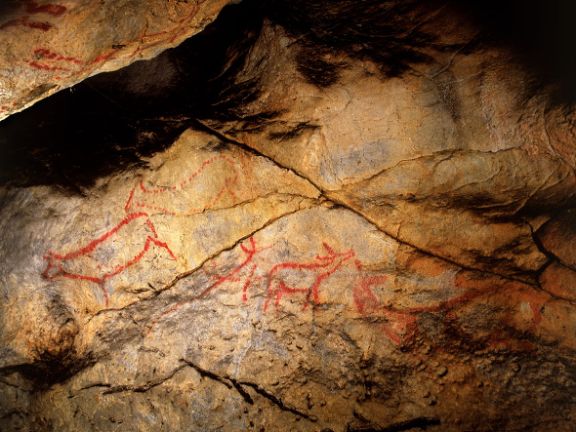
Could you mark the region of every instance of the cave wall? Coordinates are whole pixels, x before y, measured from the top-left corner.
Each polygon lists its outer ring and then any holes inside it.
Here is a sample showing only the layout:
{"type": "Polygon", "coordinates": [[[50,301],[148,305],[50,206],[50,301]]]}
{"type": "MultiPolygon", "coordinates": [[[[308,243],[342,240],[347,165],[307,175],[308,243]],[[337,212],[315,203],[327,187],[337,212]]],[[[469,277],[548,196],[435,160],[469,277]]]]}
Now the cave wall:
{"type": "MultiPolygon", "coordinates": [[[[576,362],[576,252],[574,108],[560,94],[560,82],[543,78],[517,51],[455,5],[413,2],[288,2],[244,2],[227,7],[203,32],[149,60],[91,78],[0,123],[0,143],[12,156],[0,181],[0,293],[0,426],[2,430],[275,431],[571,431],[575,420],[576,362]],[[96,97],[102,108],[72,127],[59,106],[87,106],[96,97]],[[73,155],[74,146],[89,152],[89,159],[73,155]],[[53,137],[67,141],[58,148],[53,137]]],[[[157,43],[154,53],[181,42],[175,39],[157,43]]],[[[16,27],[30,36],[37,30],[20,22],[16,27]]],[[[137,9],[162,21],[170,15],[137,9]]],[[[202,5],[185,2],[177,7],[199,9],[202,5]]],[[[194,23],[181,39],[203,27],[194,23]]]]}
{"type": "Polygon", "coordinates": [[[40,1],[31,0],[5,0],[0,7],[0,40],[3,50],[0,60],[0,77],[2,84],[0,91],[0,120],[31,105],[37,101],[58,91],[69,87],[92,75],[105,71],[115,70],[135,61],[153,57],[163,50],[177,45],[190,36],[200,31],[215,18],[218,13],[229,1],[219,0],[178,1],[174,0],[162,1],[150,0],[143,9],[140,2],[131,0],[96,1],[84,0],[40,1]]]}

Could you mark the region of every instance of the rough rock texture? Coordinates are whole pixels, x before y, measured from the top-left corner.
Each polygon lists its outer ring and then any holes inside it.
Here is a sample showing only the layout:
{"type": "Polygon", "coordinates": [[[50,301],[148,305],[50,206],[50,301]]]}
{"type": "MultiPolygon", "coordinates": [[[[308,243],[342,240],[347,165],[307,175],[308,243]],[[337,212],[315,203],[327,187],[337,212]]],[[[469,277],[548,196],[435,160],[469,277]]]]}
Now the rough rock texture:
{"type": "MultiPolygon", "coordinates": [[[[52,186],[2,187],[0,198],[0,319],[0,430],[48,431],[364,431],[573,431],[576,420],[576,243],[574,110],[550,97],[555,88],[539,83],[510,49],[478,37],[480,31],[454,9],[424,7],[406,10],[407,23],[393,21],[398,35],[414,36],[415,28],[422,32],[421,44],[399,36],[390,49],[383,64],[367,42],[352,49],[342,40],[323,39],[322,25],[304,33],[286,23],[303,16],[268,12],[250,46],[229,61],[227,90],[210,113],[178,98],[181,116],[162,119],[190,126],[169,148],[143,158],[145,164],[96,177],[94,185],[79,195],[52,186]]],[[[138,66],[138,71],[155,70],[173,60],[174,52],[138,66]]],[[[123,101],[119,83],[133,75],[110,77],[111,94],[123,101]]],[[[329,10],[355,23],[345,2],[342,10],[329,10]]],[[[313,13],[297,1],[298,13],[313,13]]],[[[196,95],[193,87],[176,91],[196,95]]]]}
{"type": "Polygon", "coordinates": [[[200,31],[215,18],[219,11],[227,4],[228,0],[149,0],[143,9],[139,1],[127,0],[109,0],[97,2],[88,0],[4,0],[0,6],[0,43],[2,50],[0,57],[0,120],[62,89],[69,87],[94,74],[117,69],[137,60],[151,58],[167,48],[175,46],[190,36],[200,31]]]}

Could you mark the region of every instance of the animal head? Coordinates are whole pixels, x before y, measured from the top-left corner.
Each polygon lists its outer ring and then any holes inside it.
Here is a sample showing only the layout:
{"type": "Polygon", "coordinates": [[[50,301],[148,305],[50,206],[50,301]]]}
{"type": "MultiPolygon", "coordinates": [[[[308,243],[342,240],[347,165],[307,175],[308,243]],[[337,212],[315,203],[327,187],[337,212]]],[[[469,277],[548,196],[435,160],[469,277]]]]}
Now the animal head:
{"type": "Polygon", "coordinates": [[[340,262],[344,262],[351,258],[355,256],[355,253],[353,249],[341,253],[337,252],[325,242],[323,242],[323,247],[326,251],[326,255],[317,255],[316,258],[318,261],[325,262],[332,262],[339,258],[340,258],[340,262]]]}

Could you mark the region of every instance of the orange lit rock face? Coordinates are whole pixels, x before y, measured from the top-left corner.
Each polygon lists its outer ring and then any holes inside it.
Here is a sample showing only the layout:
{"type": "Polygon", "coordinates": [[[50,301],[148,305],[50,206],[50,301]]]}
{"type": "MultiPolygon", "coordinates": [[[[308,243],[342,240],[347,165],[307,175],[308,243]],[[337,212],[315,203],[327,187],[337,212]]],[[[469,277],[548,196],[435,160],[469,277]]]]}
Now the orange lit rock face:
{"type": "Polygon", "coordinates": [[[134,2],[125,0],[97,2],[78,0],[25,0],[21,1],[9,1],[3,6],[7,12],[0,18],[0,43],[3,49],[0,59],[0,120],[61,89],[69,87],[90,76],[100,72],[114,70],[141,59],[151,58],[167,48],[175,46],[190,36],[202,30],[228,2],[224,0],[170,1],[149,1],[144,9],[138,9],[134,2]]]}
{"type": "MultiPolygon", "coordinates": [[[[297,42],[284,29],[267,22],[235,78],[238,88],[253,79],[259,90],[242,99],[233,116],[214,116],[195,123],[168,148],[146,159],[146,165],[103,176],[81,197],[49,187],[1,188],[0,222],[1,291],[0,416],[1,430],[156,430],[380,431],[429,430],[434,431],[499,430],[570,431],[575,421],[576,277],[573,198],[575,182],[571,123],[566,109],[547,105],[546,88],[535,91],[522,86],[528,73],[510,59],[510,52],[490,46],[448,53],[431,51],[429,63],[415,62],[408,73],[384,78],[375,63],[334,52],[324,60],[339,66],[336,79],[318,86],[302,74],[297,42]]],[[[446,30],[441,37],[466,44],[473,30],[444,28],[441,14],[428,31],[446,30]]]]}

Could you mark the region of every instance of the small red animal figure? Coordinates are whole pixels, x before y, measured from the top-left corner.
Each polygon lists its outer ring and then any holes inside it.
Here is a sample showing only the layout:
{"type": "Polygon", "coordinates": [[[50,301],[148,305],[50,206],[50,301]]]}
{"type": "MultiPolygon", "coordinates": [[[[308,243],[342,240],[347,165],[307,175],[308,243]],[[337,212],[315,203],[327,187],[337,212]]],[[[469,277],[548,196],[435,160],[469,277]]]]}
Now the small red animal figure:
{"type": "MultiPolygon", "coordinates": [[[[360,277],[353,290],[353,298],[357,311],[364,316],[385,318],[387,322],[382,325],[382,330],[388,339],[397,345],[402,345],[413,340],[418,332],[418,317],[424,313],[442,313],[447,321],[455,319],[457,309],[483,296],[493,295],[500,290],[508,292],[509,296],[524,307],[528,323],[526,328],[534,332],[542,319],[541,309],[548,297],[532,290],[512,285],[504,287],[500,284],[491,284],[476,286],[472,285],[459,294],[449,298],[430,303],[426,305],[400,308],[390,305],[385,305],[374,293],[373,288],[384,285],[387,281],[387,275],[372,275],[360,277]]],[[[514,327],[512,317],[506,317],[502,323],[510,327],[514,327]]],[[[357,261],[356,265],[358,270],[362,270],[362,265],[357,261]]],[[[502,343],[504,339],[495,338],[502,343]]],[[[514,311],[513,316],[519,315],[514,311]]],[[[455,286],[460,287],[458,281],[455,286]]]]}
{"type": "Polygon", "coordinates": [[[226,195],[236,199],[234,188],[238,178],[234,164],[227,156],[217,155],[203,162],[199,168],[184,179],[175,184],[166,186],[147,187],[141,180],[132,190],[125,205],[125,212],[138,211],[145,211],[151,214],[158,214],[178,216],[192,215],[211,208],[226,195]],[[206,182],[197,181],[208,167],[214,167],[219,168],[218,175],[206,182]],[[190,206],[190,196],[195,196],[195,206],[190,206]],[[165,206],[165,202],[170,202],[171,206],[165,206]]]}
{"type": "Polygon", "coordinates": [[[65,6],[57,4],[50,4],[38,5],[36,1],[32,0],[25,0],[24,2],[26,6],[26,12],[31,15],[36,14],[46,14],[54,16],[59,16],[65,13],[68,10],[65,6]]]}
{"type": "MultiPolygon", "coordinates": [[[[374,293],[372,288],[384,284],[387,280],[389,276],[383,275],[361,277],[358,284],[353,288],[353,296],[356,307],[360,314],[372,316],[381,316],[388,321],[381,325],[381,329],[385,336],[393,343],[398,346],[410,341],[416,336],[417,330],[417,322],[415,317],[408,312],[398,311],[385,307],[374,293]]],[[[359,271],[363,268],[360,262],[356,260],[356,266],[359,271]]]]}
{"type": "Polygon", "coordinates": [[[46,32],[53,28],[53,24],[45,21],[40,21],[29,19],[33,15],[49,15],[54,17],[58,17],[66,12],[67,8],[64,6],[56,4],[52,4],[38,5],[34,0],[25,0],[23,2],[26,6],[26,15],[16,19],[11,20],[0,25],[0,30],[11,27],[20,26],[24,26],[33,29],[41,30],[46,32]]]}
{"type": "Polygon", "coordinates": [[[127,216],[114,227],[82,247],[68,253],[57,253],[50,250],[43,258],[48,262],[42,276],[47,279],[54,279],[60,277],[78,280],[85,280],[98,284],[102,292],[107,307],[109,302],[109,295],[104,283],[109,279],[119,274],[140,261],[153,246],[164,249],[172,259],[177,259],[166,243],[160,240],[154,226],[146,213],[132,213],[127,216]],[[118,251],[118,246],[111,245],[113,238],[119,238],[125,249],[118,251]]]}
{"type": "Polygon", "coordinates": [[[33,55],[34,60],[28,62],[29,65],[37,69],[53,71],[70,71],[79,68],[84,62],[72,56],[66,56],[45,48],[38,48],[34,50],[33,55]]]}
{"type": "Polygon", "coordinates": [[[322,282],[329,277],[335,272],[347,261],[356,255],[353,250],[342,253],[337,253],[327,244],[323,242],[323,246],[327,253],[323,256],[317,255],[314,261],[309,263],[287,262],[276,264],[268,273],[267,294],[267,298],[264,304],[264,311],[267,311],[270,302],[274,297],[274,305],[278,307],[283,296],[286,295],[305,294],[305,300],[303,309],[306,309],[311,300],[317,305],[319,302],[319,292],[322,282]],[[303,287],[297,287],[290,285],[289,279],[293,279],[306,282],[303,287]]]}

